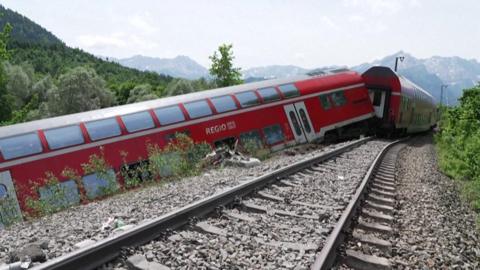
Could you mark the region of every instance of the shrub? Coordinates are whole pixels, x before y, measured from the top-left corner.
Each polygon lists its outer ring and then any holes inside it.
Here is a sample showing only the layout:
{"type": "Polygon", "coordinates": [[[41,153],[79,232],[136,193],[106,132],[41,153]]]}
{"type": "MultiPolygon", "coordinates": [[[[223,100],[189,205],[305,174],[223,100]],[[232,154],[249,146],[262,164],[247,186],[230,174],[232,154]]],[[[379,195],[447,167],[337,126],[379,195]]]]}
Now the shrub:
{"type": "Polygon", "coordinates": [[[89,157],[88,163],[81,164],[83,170],[85,175],[94,174],[96,175],[97,179],[105,180],[107,184],[104,186],[99,186],[100,192],[100,196],[106,196],[111,195],[118,191],[118,186],[115,173],[112,172],[111,167],[107,162],[105,158],[103,148],[100,148],[101,152],[101,155],[94,154],[89,157]]]}
{"type": "Polygon", "coordinates": [[[450,108],[441,107],[441,111],[440,132],[436,135],[435,139],[439,156],[439,165],[441,170],[446,174],[461,181],[462,185],[463,195],[478,213],[480,210],[480,160],[477,156],[480,152],[480,85],[471,89],[465,90],[462,96],[458,107],[450,108]]]}
{"type": "Polygon", "coordinates": [[[37,182],[33,183],[30,180],[30,185],[32,190],[34,194],[38,194],[40,198],[36,199],[31,197],[26,198],[26,206],[32,210],[34,215],[43,215],[52,213],[57,212],[71,205],[66,201],[66,190],[65,186],[61,185],[57,177],[51,172],[47,171],[44,178],[37,182]],[[46,196],[40,196],[40,194],[44,194],[46,196]]]}
{"type": "Polygon", "coordinates": [[[123,164],[120,173],[124,181],[124,187],[128,189],[129,188],[133,188],[138,186],[142,183],[151,179],[151,175],[149,171],[148,165],[148,161],[146,161],[139,159],[137,163],[129,165],[126,160],[128,153],[124,151],[121,151],[120,154],[122,156],[123,164]]]}
{"type": "Polygon", "coordinates": [[[266,159],[270,156],[271,152],[269,148],[265,147],[262,143],[257,140],[253,139],[247,139],[242,141],[242,146],[240,147],[240,151],[245,153],[246,154],[252,156],[261,160],[265,160],[266,159]]]}
{"type": "Polygon", "coordinates": [[[202,160],[205,155],[211,151],[210,145],[204,142],[199,143],[195,143],[191,138],[186,135],[181,133],[177,133],[172,141],[165,147],[163,149],[156,145],[147,145],[149,158],[149,170],[155,178],[173,177],[193,175],[199,172],[200,169],[204,167],[202,160]]]}

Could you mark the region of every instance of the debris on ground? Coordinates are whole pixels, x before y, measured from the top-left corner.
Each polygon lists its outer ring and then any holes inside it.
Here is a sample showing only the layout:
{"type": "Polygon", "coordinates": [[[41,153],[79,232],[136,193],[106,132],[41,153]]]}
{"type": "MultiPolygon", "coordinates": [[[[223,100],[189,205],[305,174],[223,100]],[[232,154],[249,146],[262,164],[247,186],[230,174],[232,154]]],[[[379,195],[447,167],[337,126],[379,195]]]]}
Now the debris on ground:
{"type": "Polygon", "coordinates": [[[227,146],[223,146],[217,148],[206,156],[205,160],[208,164],[217,165],[234,166],[248,168],[254,167],[262,163],[257,158],[249,157],[236,150],[236,146],[232,149],[227,146]]]}

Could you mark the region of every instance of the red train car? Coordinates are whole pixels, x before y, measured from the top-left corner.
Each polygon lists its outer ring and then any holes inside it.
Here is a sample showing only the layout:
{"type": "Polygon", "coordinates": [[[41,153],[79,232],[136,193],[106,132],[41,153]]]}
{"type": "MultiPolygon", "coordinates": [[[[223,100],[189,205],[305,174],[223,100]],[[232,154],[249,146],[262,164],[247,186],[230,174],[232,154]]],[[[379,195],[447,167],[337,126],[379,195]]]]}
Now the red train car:
{"type": "MultiPolygon", "coordinates": [[[[99,154],[102,148],[112,172],[118,171],[125,162],[129,164],[147,159],[147,143],[157,144],[161,147],[167,144],[171,135],[177,132],[186,132],[196,141],[205,141],[211,145],[234,140],[255,139],[276,151],[288,145],[310,141],[321,140],[330,132],[352,126],[361,126],[374,116],[374,111],[362,78],[357,72],[343,71],[319,76],[301,76],[293,78],[271,80],[199,92],[52,118],[8,126],[0,127],[0,200],[8,197],[16,207],[10,207],[11,214],[3,212],[3,216],[12,215],[26,209],[25,199],[28,195],[29,181],[36,181],[44,176],[47,171],[58,177],[66,190],[65,201],[72,204],[80,201],[76,182],[61,176],[61,172],[67,167],[84,174],[81,164],[86,163],[92,154],[99,154]],[[122,157],[122,152],[128,153],[127,157],[122,157]]],[[[82,176],[83,185],[88,197],[92,199],[98,195],[98,190],[107,183],[98,176],[91,174],[82,176]]],[[[48,188],[42,188],[38,197],[49,197],[48,188]]]]}
{"type": "Polygon", "coordinates": [[[387,67],[376,66],[371,68],[362,74],[366,86],[369,90],[369,94],[378,120],[377,127],[380,132],[400,135],[426,131],[434,127],[437,121],[437,111],[434,98],[426,91],[404,77],[396,73],[387,67]]]}

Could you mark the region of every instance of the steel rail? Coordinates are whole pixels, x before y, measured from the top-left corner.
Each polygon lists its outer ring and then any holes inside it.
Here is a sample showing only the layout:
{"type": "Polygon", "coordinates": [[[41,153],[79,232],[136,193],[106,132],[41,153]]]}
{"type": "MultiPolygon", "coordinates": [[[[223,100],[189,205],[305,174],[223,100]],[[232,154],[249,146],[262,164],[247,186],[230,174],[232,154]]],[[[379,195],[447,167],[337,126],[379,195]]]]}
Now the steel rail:
{"type": "Polygon", "coordinates": [[[320,253],[316,257],[314,264],[311,266],[311,270],[323,270],[330,269],[336,261],[337,253],[336,253],[339,247],[342,243],[345,237],[347,231],[353,219],[356,215],[364,198],[367,193],[367,189],[374,174],[384,157],[393,146],[405,140],[404,138],[393,142],[384,147],[373,162],[359,186],[355,194],[332,231],[320,253]]]}
{"type": "Polygon", "coordinates": [[[121,250],[126,247],[139,246],[159,237],[168,230],[173,230],[187,224],[193,218],[200,218],[210,213],[219,207],[227,205],[233,202],[236,198],[240,198],[281,178],[329,159],[348,151],[372,139],[369,137],[351,143],[327,153],[321,154],[309,159],[297,162],[293,164],[266,174],[238,185],[218,194],[210,196],[168,213],[150,221],[141,224],[131,229],[112,237],[104,239],[90,246],[83,248],[53,259],[32,268],[36,270],[55,269],[67,269],[71,270],[80,269],[94,269],[108,262],[113,260],[120,255],[121,250]]]}

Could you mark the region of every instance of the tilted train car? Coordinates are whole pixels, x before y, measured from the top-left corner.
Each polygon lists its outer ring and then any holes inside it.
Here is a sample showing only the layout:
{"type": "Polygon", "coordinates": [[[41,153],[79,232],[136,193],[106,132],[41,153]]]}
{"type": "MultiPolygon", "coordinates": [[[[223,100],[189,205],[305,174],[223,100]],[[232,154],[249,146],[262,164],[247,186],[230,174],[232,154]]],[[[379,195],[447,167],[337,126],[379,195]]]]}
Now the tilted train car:
{"type": "Polygon", "coordinates": [[[385,134],[396,135],[408,134],[430,130],[437,123],[437,112],[435,100],[429,93],[402,76],[397,74],[388,67],[377,66],[371,68],[362,74],[366,86],[369,90],[369,94],[373,105],[378,122],[376,125],[378,131],[385,134]]]}
{"type": "MultiPolygon", "coordinates": [[[[99,154],[102,147],[107,163],[112,166],[112,172],[118,171],[125,162],[129,164],[147,159],[147,143],[153,143],[161,147],[167,144],[171,135],[177,132],[187,132],[194,141],[205,141],[212,145],[233,140],[256,139],[275,151],[287,145],[322,139],[331,130],[353,126],[361,126],[375,115],[362,78],[357,72],[343,71],[320,76],[300,76],[294,78],[271,80],[199,92],[52,118],[8,126],[0,127],[0,201],[8,197],[16,207],[9,207],[11,213],[2,213],[3,216],[19,214],[21,210],[26,210],[26,196],[49,196],[48,192],[33,195],[30,189],[30,181],[34,182],[45,176],[47,171],[58,177],[66,191],[68,203],[78,203],[80,199],[76,182],[61,175],[62,170],[68,167],[82,173],[81,163],[86,163],[92,154],[99,154]],[[126,157],[121,152],[128,153],[126,157]]],[[[82,184],[88,197],[95,198],[100,188],[107,184],[97,174],[82,175],[82,184]]]]}

